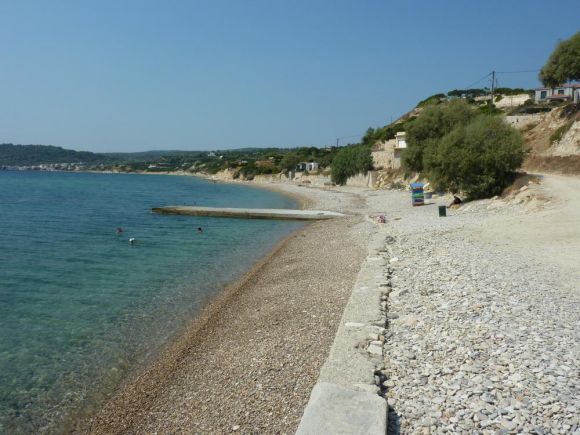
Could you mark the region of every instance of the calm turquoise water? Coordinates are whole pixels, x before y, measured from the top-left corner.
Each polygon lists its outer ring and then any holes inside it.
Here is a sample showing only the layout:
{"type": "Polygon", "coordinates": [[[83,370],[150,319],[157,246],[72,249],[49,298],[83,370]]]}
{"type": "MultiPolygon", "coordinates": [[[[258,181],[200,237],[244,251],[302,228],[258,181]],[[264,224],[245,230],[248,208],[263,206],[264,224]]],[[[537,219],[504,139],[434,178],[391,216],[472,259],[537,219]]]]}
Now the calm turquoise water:
{"type": "Polygon", "coordinates": [[[155,215],[150,212],[152,206],[179,204],[283,208],[296,206],[290,199],[274,193],[238,185],[215,184],[189,177],[0,171],[0,433],[28,433],[46,429],[58,431],[66,421],[98,402],[131,371],[155,354],[167,340],[174,336],[225,283],[239,277],[285,235],[297,228],[299,224],[285,221],[221,219],[155,215]],[[136,237],[137,245],[129,246],[128,237],[136,237]],[[123,227],[124,233],[117,236],[115,227],[123,227]],[[204,233],[196,233],[197,226],[203,227],[204,233]]]}

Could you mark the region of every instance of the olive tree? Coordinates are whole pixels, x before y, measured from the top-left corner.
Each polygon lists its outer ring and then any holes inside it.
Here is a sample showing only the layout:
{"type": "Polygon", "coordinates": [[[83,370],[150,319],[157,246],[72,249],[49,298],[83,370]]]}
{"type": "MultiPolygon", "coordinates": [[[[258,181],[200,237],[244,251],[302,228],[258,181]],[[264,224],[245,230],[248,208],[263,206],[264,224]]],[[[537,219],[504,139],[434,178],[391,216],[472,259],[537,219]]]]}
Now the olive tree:
{"type": "Polygon", "coordinates": [[[499,117],[481,115],[467,124],[458,126],[426,150],[424,164],[429,179],[439,188],[455,192],[462,191],[472,198],[480,198],[492,196],[498,194],[513,181],[515,170],[521,166],[524,156],[523,140],[521,134],[514,128],[506,123],[499,117]]]}
{"type": "Polygon", "coordinates": [[[580,32],[578,32],[569,39],[559,42],[540,72],[539,77],[542,82],[545,86],[553,87],[571,81],[580,80],[580,32]]]}

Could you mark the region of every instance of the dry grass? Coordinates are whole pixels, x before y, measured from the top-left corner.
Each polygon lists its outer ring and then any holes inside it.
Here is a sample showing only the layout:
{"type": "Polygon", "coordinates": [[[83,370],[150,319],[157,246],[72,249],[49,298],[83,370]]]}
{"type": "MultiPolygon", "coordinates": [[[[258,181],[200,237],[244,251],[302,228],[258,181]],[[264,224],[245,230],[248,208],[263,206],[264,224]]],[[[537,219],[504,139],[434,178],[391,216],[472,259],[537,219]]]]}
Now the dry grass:
{"type": "Polygon", "coordinates": [[[528,171],[548,172],[553,173],[569,175],[580,175],[580,156],[576,155],[564,156],[546,156],[530,155],[525,159],[523,167],[528,171]]]}
{"type": "Polygon", "coordinates": [[[516,175],[514,182],[503,190],[501,196],[504,197],[508,196],[513,193],[518,191],[523,187],[528,185],[531,183],[540,184],[540,177],[536,175],[525,173],[527,172],[521,172],[516,175]]]}

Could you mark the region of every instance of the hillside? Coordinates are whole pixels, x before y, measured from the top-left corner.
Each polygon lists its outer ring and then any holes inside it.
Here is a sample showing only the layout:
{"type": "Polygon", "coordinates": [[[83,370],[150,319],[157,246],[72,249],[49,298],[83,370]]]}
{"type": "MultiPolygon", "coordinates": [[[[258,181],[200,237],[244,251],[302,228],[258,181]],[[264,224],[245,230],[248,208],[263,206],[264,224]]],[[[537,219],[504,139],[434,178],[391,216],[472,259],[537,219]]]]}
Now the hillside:
{"type": "Polygon", "coordinates": [[[536,115],[527,124],[523,124],[521,128],[529,153],[524,163],[524,169],[546,172],[554,172],[568,174],[580,174],[580,104],[570,104],[565,106],[556,108],[548,113],[536,115]]]}
{"type": "Polygon", "coordinates": [[[106,156],[90,152],[70,150],[55,146],[47,145],[26,145],[0,144],[0,166],[28,166],[44,164],[71,163],[97,164],[110,162],[110,158],[106,156]]]}
{"type": "Polygon", "coordinates": [[[527,155],[523,165],[524,170],[570,174],[580,174],[580,104],[560,102],[556,103],[534,103],[531,90],[500,88],[501,93],[496,95],[492,109],[489,105],[489,96],[484,89],[457,90],[433,95],[419,102],[416,107],[391,124],[368,130],[362,141],[373,146],[373,152],[382,150],[386,141],[393,138],[396,132],[406,130],[409,124],[421,116],[424,109],[429,106],[445,105],[459,96],[470,104],[475,111],[505,116],[506,121],[518,129],[524,138],[527,155]]]}

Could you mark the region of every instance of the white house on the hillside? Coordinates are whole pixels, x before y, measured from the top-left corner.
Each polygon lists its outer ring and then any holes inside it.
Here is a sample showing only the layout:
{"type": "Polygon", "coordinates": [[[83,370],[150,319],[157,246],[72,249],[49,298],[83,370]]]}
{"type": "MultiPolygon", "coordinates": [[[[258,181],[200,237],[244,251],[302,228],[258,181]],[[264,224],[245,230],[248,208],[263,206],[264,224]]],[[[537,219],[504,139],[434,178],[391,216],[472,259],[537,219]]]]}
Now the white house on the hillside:
{"type": "Polygon", "coordinates": [[[535,102],[554,101],[573,101],[576,103],[580,102],[580,84],[566,84],[551,88],[539,88],[535,89],[535,102]]]}
{"type": "Polygon", "coordinates": [[[373,162],[374,168],[391,169],[397,169],[401,167],[401,157],[403,150],[407,148],[406,137],[406,132],[396,132],[395,138],[387,141],[377,143],[376,145],[380,149],[372,152],[373,162]]]}
{"type": "Polygon", "coordinates": [[[304,171],[313,172],[318,171],[319,167],[319,163],[317,162],[300,162],[296,167],[296,171],[299,172],[306,172],[304,171]]]}
{"type": "Polygon", "coordinates": [[[397,169],[401,167],[401,155],[403,149],[407,148],[406,139],[406,132],[397,132],[395,136],[395,141],[393,153],[393,169],[397,169]]]}

